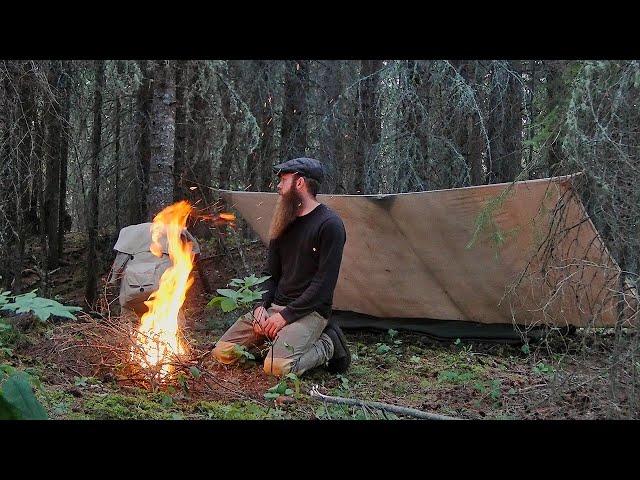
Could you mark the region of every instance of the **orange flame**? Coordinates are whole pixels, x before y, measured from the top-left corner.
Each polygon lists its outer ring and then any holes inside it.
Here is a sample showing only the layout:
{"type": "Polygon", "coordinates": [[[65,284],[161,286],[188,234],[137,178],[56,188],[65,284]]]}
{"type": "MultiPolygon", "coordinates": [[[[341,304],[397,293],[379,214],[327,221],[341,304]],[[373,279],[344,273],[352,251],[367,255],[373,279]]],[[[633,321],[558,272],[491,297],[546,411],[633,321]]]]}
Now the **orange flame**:
{"type": "Polygon", "coordinates": [[[172,264],[162,275],[158,290],[153,292],[145,304],[150,310],[142,316],[137,339],[145,354],[145,358],[139,359],[152,367],[163,361],[160,372],[164,375],[170,371],[169,366],[164,363],[170,355],[185,354],[186,348],[181,339],[178,324],[178,314],[193,280],[188,278],[193,266],[192,242],[183,242],[181,235],[185,228],[187,219],[192,209],[188,202],[182,201],[167,207],[154,217],[151,229],[152,239],[151,252],[159,258],[163,253],[163,248],[160,242],[161,238],[166,236],[169,256],[172,264]]]}
{"type": "Polygon", "coordinates": [[[200,214],[196,216],[202,220],[211,222],[217,226],[224,225],[228,224],[233,225],[236,218],[235,214],[223,212],[224,213],[217,213],[212,215],[204,214],[200,214]]]}

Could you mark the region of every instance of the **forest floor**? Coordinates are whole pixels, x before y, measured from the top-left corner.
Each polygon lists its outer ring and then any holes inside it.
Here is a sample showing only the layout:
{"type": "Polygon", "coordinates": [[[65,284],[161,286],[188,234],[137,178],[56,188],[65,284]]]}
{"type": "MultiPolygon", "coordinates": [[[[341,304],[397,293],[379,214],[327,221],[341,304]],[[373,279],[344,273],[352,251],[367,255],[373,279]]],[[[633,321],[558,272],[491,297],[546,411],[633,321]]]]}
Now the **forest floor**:
{"type": "MultiPolygon", "coordinates": [[[[298,385],[291,378],[285,381],[287,387],[299,392],[274,397],[267,392],[280,381],[264,373],[259,362],[250,361],[236,366],[220,366],[208,354],[215,342],[240,314],[204,308],[212,296],[204,291],[202,282],[197,280],[189,292],[184,308],[186,337],[195,350],[204,353],[193,368],[172,383],[150,390],[124,380],[118,369],[109,365],[88,340],[87,330],[95,325],[88,321],[26,322],[26,327],[14,318],[0,319],[13,325],[13,329],[0,331],[0,363],[8,363],[26,371],[42,384],[37,394],[52,419],[338,419],[399,418],[394,415],[360,407],[321,403],[308,395],[311,387],[318,384],[320,392],[330,395],[382,402],[465,419],[588,419],[617,417],[617,407],[609,402],[608,385],[602,369],[611,353],[613,338],[610,334],[587,334],[579,330],[569,337],[557,335],[527,346],[459,340],[439,341],[422,334],[403,331],[345,330],[353,356],[351,368],[344,375],[334,375],[321,368],[304,374],[298,385]]],[[[66,240],[62,267],[51,278],[51,296],[66,305],[83,305],[85,245],[83,235],[69,234],[66,240]]],[[[239,273],[237,254],[231,262],[232,248],[221,256],[219,243],[201,242],[204,257],[211,257],[202,267],[213,289],[222,288],[239,273]]],[[[243,254],[242,262],[254,273],[262,265],[265,251],[260,242],[245,242],[241,247],[243,254]]],[[[111,236],[102,241],[103,281],[112,260],[111,236]]],[[[25,277],[25,284],[36,284],[37,278],[25,277]]]]}

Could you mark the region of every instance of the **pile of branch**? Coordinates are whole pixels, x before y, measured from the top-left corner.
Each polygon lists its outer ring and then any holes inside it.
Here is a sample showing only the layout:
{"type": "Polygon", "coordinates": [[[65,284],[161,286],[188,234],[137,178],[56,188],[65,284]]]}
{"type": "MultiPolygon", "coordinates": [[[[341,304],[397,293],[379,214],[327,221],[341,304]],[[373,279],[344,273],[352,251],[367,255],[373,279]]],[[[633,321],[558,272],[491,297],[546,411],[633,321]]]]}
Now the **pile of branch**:
{"type": "Polygon", "coordinates": [[[173,356],[166,361],[153,366],[143,365],[135,359],[144,358],[145,353],[140,345],[137,325],[128,318],[112,316],[98,318],[82,313],[77,315],[78,321],[57,325],[48,341],[41,344],[35,353],[46,361],[55,363],[63,369],[78,376],[82,376],[113,380],[124,386],[143,388],[152,391],[172,385],[181,388],[187,387],[193,393],[203,391],[221,396],[220,388],[240,400],[249,398],[228,381],[218,378],[203,367],[203,362],[211,351],[197,349],[186,341],[188,353],[179,357],[173,356]],[[163,374],[162,369],[166,364],[171,367],[169,373],[163,374]]]}

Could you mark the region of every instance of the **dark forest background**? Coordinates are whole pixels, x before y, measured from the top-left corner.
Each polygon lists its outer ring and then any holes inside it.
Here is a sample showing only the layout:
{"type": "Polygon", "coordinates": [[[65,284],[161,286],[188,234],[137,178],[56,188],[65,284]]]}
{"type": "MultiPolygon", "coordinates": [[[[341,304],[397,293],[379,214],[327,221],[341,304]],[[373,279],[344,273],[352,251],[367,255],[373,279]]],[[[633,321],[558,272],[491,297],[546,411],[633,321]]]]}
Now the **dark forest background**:
{"type": "Polygon", "coordinates": [[[97,270],[95,263],[97,243],[104,234],[111,241],[123,226],[147,221],[165,205],[184,198],[205,209],[217,200],[213,188],[270,191],[273,187],[272,164],[298,156],[316,157],[327,165],[329,175],[320,193],[370,194],[431,190],[545,177],[582,171],[586,174],[585,203],[615,258],[633,282],[638,282],[638,174],[640,66],[637,61],[455,60],[385,60],[123,61],[16,60],[0,62],[0,259],[0,285],[19,294],[27,242],[39,242],[37,262],[42,277],[59,267],[65,232],[87,232],[87,300],[92,304],[96,297],[97,270]]]}

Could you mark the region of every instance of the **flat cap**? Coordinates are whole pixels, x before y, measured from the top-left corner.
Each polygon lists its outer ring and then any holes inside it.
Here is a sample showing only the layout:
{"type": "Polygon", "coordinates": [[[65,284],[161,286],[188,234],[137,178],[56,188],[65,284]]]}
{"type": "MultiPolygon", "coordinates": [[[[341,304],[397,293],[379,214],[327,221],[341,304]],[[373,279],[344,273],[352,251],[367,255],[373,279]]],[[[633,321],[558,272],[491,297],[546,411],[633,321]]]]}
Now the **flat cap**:
{"type": "Polygon", "coordinates": [[[273,169],[276,174],[287,173],[298,173],[303,176],[314,179],[321,184],[324,178],[323,164],[317,160],[310,158],[302,157],[289,160],[283,163],[273,166],[273,169]]]}

